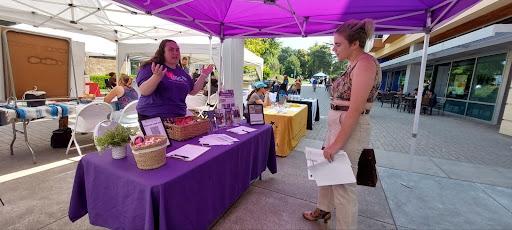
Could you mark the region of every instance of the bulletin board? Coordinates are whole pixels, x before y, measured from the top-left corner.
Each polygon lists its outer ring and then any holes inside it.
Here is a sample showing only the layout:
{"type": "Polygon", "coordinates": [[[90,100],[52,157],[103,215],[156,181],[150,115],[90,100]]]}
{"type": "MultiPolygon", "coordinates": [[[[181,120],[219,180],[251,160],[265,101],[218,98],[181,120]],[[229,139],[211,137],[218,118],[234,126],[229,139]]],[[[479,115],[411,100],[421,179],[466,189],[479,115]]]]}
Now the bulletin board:
{"type": "MultiPolygon", "coordinates": [[[[17,98],[21,99],[26,91],[31,89],[35,86],[41,91],[45,91],[48,97],[68,97],[70,93],[69,82],[70,65],[69,64],[70,42],[65,39],[44,36],[17,31],[9,30],[6,34],[9,61],[12,75],[13,82],[8,84],[14,84],[15,93],[17,98]]],[[[6,85],[6,88],[12,86],[6,85]]]]}

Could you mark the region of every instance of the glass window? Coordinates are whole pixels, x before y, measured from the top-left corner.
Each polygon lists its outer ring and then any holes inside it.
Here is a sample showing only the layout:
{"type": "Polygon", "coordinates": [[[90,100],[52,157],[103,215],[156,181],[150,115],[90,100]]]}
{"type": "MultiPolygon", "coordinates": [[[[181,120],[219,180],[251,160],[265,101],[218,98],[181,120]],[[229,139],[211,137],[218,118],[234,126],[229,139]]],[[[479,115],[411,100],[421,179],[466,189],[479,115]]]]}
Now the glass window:
{"type": "Polygon", "coordinates": [[[488,105],[473,103],[468,103],[467,113],[466,114],[467,116],[476,118],[488,121],[491,121],[493,116],[494,110],[494,106],[492,105],[488,105]]]}
{"type": "Polygon", "coordinates": [[[482,102],[495,103],[498,93],[500,86],[502,83],[503,77],[502,75],[505,64],[506,54],[500,54],[496,55],[478,58],[476,69],[471,91],[470,100],[482,102]]]}
{"type": "Polygon", "coordinates": [[[455,62],[453,62],[452,67],[450,74],[447,91],[446,97],[449,98],[462,99],[466,100],[468,97],[473,70],[474,69],[475,59],[466,60],[455,62]]]}
{"type": "Polygon", "coordinates": [[[459,101],[450,100],[449,99],[445,101],[445,111],[462,115],[464,115],[467,102],[459,101]]]}
{"type": "Polygon", "coordinates": [[[424,82],[424,89],[430,89],[431,87],[432,82],[433,78],[433,67],[431,66],[427,66],[426,68],[424,82]]]}
{"type": "Polygon", "coordinates": [[[443,63],[445,64],[436,65],[435,68],[433,82],[432,81],[434,91],[437,96],[444,97],[446,92],[450,68],[451,63],[443,63]]]}

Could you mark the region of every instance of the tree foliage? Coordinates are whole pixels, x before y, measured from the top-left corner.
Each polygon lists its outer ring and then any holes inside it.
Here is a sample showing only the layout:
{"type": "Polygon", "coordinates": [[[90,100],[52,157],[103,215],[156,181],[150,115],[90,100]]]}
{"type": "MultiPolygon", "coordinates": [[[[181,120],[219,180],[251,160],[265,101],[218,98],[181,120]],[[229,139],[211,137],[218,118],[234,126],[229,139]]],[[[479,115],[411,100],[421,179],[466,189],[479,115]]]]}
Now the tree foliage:
{"type": "Polygon", "coordinates": [[[332,76],[339,75],[344,69],[346,64],[338,62],[331,52],[330,46],[323,44],[316,44],[307,50],[301,49],[293,49],[289,47],[282,47],[281,43],[275,39],[271,38],[256,38],[254,39],[245,39],[245,47],[264,59],[264,66],[263,73],[265,80],[270,78],[274,79],[277,75],[300,76],[307,78],[318,72],[323,72],[332,76]]]}

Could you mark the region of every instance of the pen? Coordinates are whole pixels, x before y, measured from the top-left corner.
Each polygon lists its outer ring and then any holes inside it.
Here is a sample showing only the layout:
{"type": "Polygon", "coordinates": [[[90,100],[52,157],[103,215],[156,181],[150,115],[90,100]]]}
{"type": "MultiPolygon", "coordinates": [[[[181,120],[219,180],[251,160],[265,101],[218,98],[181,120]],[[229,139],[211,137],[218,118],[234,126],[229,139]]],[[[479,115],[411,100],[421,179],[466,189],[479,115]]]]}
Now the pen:
{"type": "Polygon", "coordinates": [[[175,154],[172,156],[176,156],[181,158],[188,159],[189,157],[181,155],[175,154]]]}

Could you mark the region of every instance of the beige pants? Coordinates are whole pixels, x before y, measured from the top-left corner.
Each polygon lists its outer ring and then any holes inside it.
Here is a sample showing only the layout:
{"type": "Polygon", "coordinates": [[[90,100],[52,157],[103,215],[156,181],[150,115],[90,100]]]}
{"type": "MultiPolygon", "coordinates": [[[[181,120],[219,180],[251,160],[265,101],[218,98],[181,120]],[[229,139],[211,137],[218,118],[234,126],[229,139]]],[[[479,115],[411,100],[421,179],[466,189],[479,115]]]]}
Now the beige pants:
{"type": "MultiPolygon", "coordinates": [[[[318,203],[318,208],[319,208],[325,211],[332,211],[335,207],[336,211],[336,229],[357,229],[358,203],[357,199],[356,184],[351,184],[324,186],[319,186],[318,203]]],[[[361,115],[357,125],[353,131],[348,141],[343,149],[348,155],[355,175],[357,174],[357,168],[359,157],[363,149],[369,147],[370,125],[368,115],[361,115]]],[[[324,146],[327,146],[333,142],[340,129],[343,127],[343,120],[346,113],[345,111],[338,111],[330,110],[328,116],[328,130],[324,146]]]]}

